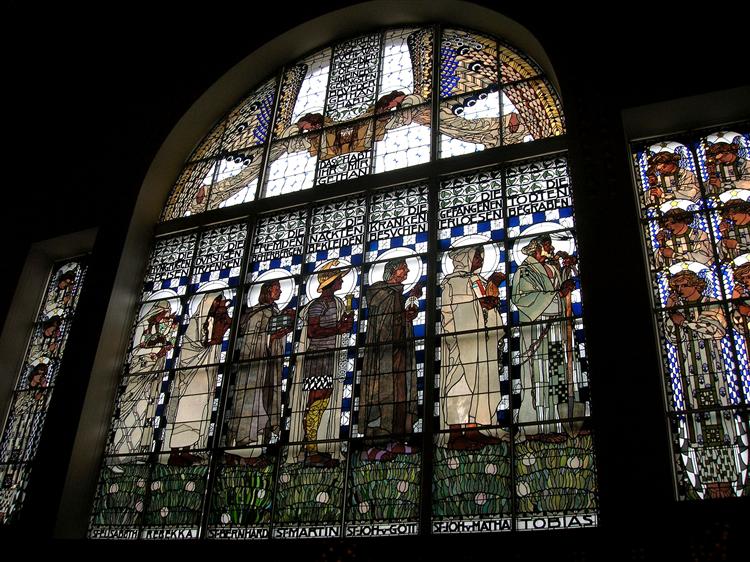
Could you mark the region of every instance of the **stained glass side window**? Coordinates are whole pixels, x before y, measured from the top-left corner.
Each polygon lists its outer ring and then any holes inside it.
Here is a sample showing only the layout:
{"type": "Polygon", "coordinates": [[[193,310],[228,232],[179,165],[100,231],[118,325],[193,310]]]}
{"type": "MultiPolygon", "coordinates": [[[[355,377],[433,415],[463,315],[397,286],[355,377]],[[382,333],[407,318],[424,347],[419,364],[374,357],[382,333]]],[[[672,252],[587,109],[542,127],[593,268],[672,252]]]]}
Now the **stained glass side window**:
{"type": "Polygon", "coordinates": [[[47,410],[56,386],[62,360],[87,268],[86,261],[81,258],[56,264],[52,270],[18,379],[11,400],[11,404],[0,439],[0,524],[10,524],[22,509],[38,446],[44,426],[47,410]]]}
{"type": "Polygon", "coordinates": [[[443,181],[439,197],[438,320],[436,331],[440,336],[435,370],[435,414],[437,429],[434,446],[433,489],[433,533],[478,532],[595,526],[598,509],[593,446],[589,422],[588,377],[578,281],[578,265],[569,177],[564,157],[443,181]]]}
{"type": "Polygon", "coordinates": [[[283,69],[277,81],[272,79],[254,90],[214,127],[194,151],[171,192],[163,214],[164,221],[252,201],[257,197],[271,197],[424,163],[431,159],[432,127],[438,127],[439,158],[446,158],[515,143],[527,142],[564,134],[565,128],[559,97],[536,63],[512,47],[493,38],[466,30],[431,27],[407,27],[386,30],[349,39],[311,54],[283,69]],[[432,123],[433,106],[439,103],[438,122],[432,123]],[[439,68],[433,69],[434,51],[438,50],[439,68]],[[433,87],[439,88],[439,95],[433,95],[433,87]]]}
{"type": "Polygon", "coordinates": [[[198,537],[219,407],[223,395],[225,367],[246,236],[245,225],[231,225],[207,230],[201,233],[165,239],[156,243],[149,261],[143,295],[132,333],[130,349],[117,393],[116,406],[100,477],[96,502],[89,533],[92,538],[133,538],[156,539],[198,537]]]}
{"type": "Polygon", "coordinates": [[[750,255],[750,240],[745,232],[750,224],[750,167],[748,163],[750,136],[745,128],[646,143],[634,147],[633,160],[637,178],[642,228],[650,268],[655,317],[660,337],[667,411],[672,435],[678,494],[682,500],[743,496],[748,492],[748,464],[749,460],[747,410],[750,382],[748,367],[747,328],[747,262],[750,255]]]}

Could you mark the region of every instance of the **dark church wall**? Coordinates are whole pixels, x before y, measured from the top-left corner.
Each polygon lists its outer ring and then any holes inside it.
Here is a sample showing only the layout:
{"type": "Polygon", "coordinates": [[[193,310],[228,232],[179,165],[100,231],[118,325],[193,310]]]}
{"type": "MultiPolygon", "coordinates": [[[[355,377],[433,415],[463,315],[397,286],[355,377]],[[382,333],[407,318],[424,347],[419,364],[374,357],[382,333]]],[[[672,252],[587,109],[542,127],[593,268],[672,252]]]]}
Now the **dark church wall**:
{"type": "MultiPolygon", "coordinates": [[[[527,27],[545,49],[559,81],[568,128],[569,155],[576,202],[584,306],[586,310],[601,501],[599,529],[484,537],[428,537],[345,543],[306,542],[284,545],[286,555],[321,560],[381,558],[412,551],[426,560],[428,551],[437,549],[441,559],[470,560],[485,552],[511,559],[530,559],[599,560],[604,556],[632,560],[658,559],[675,549],[675,560],[741,559],[748,510],[748,499],[695,503],[675,502],[657,354],[622,114],[629,108],[748,85],[750,71],[741,47],[748,18],[739,13],[726,14],[717,28],[698,13],[671,6],[612,10],[607,18],[558,5],[546,12],[534,6],[507,7],[480,1],[527,27]]],[[[332,2],[264,19],[255,6],[210,3],[211,16],[179,6],[125,5],[97,14],[99,25],[90,24],[90,8],[58,6],[39,13],[30,6],[12,8],[19,35],[3,39],[14,54],[9,65],[11,102],[6,133],[13,138],[0,225],[7,255],[0,284],[0,319],[7,313],[30,243],[98,226],[90,272],[64,362],[65,377],[55,396],[23,517],[14,532],[0,531],[0,537],[52,537],[75,432],[126,233],[141,183],[164,138],[199,96],[236,63],[258,47],[296,25],[348,3],[332,2]],[[22,48],[32,42],[41,56],[22,48]]],[[[195,555],[194,547],[156,545],[157,550],[195,555]]],[[[666,110],[662,116],[668,134],[681,118],[666,110]]],[[[750,101],[745,97],[735,116],[750,118],[750,101]]],[[[88,544],[85,549],[106,556],[110,545],[88,544]]],[[[249,553],[250,545],[226,545],[226,549],[249,553]]],[[[142,547],[130,544],[121,548],[136,555],[142,547]]],[[[211,545],[200,545],[197,552],[211,555],[211,545]]],[[[262,553],[279,546],[252,545],[262,553]]]]}

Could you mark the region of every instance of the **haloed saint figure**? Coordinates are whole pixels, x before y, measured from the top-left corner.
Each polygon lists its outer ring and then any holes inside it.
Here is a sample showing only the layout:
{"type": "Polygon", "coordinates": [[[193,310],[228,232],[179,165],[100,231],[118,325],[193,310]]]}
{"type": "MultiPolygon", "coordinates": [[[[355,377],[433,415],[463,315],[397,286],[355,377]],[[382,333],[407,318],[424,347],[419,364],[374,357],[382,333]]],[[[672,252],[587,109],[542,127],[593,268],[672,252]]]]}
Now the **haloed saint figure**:
{"type": "Polygon", "coordinates": [[[480,275],[484,262],[485,247],[480,245],[453,249],[448,254],[454,269],[442,281],[442,303],[441,318],[444,335],[441,346],[440,394],[441,398],[441,427],[447,426],[450,431],[446,445],[448,449],[475,450],[507,438],[507,432],[497,427],[497,412],[501,401],[498,358],[499,341],[503,320],[498,308],[498,287],[505,277],[502,272],[494,272],[489,280],[480,275]]]}
{"type": "MultiPolygon", "coordinates": [[[[283,292],[280,281],[275,278],[262,284],[255,304],[245,309],[240,320],[240,358],[252,361],[241,366],[236,377],[232,419],[228,422],[227,435],[227,444],[232,447],[260,445],[279,441],[280,436],[281,384],[284,357],[285,338],[292,330],[295,313],[293,309],[279,310],[278,302],[283,292]]],[[[249,458],[260,459],[260,451],[254,451],[249,458]]]]}
{"type": "Polygon", "coordinates": [[[412,451],[404,442],[417,420],[417,395],[415,346],[412,323],[418,314],[417,300],[422,296],[422,288],[418,285],[409,291],[408,299],[404,294],[404,283],[410,271],[405,258],[396,258],[386,262],[382,279],[369,286],[366,293],[368,310],[368,323],[360,395],[360,425],[366,437],[392,437],[393,442],[384,450],[371,449],[367,458],[376,456],[378,460],[387,460],[396,454],[412,451]]]}
{"type": "Polygon", "coordinates": [[[199,459],[189,451],[202,448],[206,445],[207,429],[212,395],[218,367],[221,360],[222,348],[232,321],[229,311],[232,301],[222,291],[196,295],[197,307],[192,311],[182,343],[179,356],[179,369],[175,373],[167,414],[169,430],[168,445],[171,451],[169,463],[176,465],[189,465],[199,459]]]}
{"type": "MultiPolygon", "coordinates": [[[[351,333],[354,317],[349,304],[336,294],[343,286],[343,278],[350,272],[351,268],[332,269],[339,264],[339,260],[332,260],[320,268],[316,276],[318,297],[310,301],[300,314],[303,326],[299,347],[306,352],[298,360],[295,372],[301,375],[301,381],[297,380],[292,393],[292,416],[290,424],[290,442],[305,441],[301,454],[304,465],[327,468],[337,466],[340,461],[340,448],[337,442],[320,443],[321,440],[335,440],[339,438],[340,419],[341,385],[346,372],[341,362],[345,362],[344,335],[351,333]]],[[[296,446],[289,448],[290,461],[300,457],[295,453],[296,446]]]]}
{"type": "MultiPolygon", "coordinates": [[[[576,288],[575,279],[577,258],[555,250],[550,235],[543,234],[530,240],[520,251],[525,257],[513,278],[512,299],[519,312],[519,317],[523,325],[520,330],[521,387],[522,393],[518,418],[523,438],[563,443],[568,437],[562,432],[559,420],[582,417],[585,413],[585,406],[577,395],[577,384],[580,378],[579,363],[575,360],[571,293],[576,288]],[[553,423],[536,424],[545,420],[553,423]]],[[[566,432],[576,434],[579,430],[571,425],[566,432]]]]}

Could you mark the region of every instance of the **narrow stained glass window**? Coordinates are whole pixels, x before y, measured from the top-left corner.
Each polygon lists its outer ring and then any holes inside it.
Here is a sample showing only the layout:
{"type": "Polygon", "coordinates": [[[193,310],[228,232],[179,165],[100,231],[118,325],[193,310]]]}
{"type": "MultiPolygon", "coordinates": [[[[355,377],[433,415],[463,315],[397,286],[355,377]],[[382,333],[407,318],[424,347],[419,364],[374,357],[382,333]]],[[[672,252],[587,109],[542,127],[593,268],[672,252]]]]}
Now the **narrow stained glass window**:
{"type": "Polygon", "coordinates": [[[643,233],[650,265],[655,317],[660,336],[667,407],[676,466],[678,495],[682,500],[742,496],[748,492],[748,464],[750,457],[746,412],[750,382],[748,367],[747,329],[748,307],[750,240],[746,232],[750,223],[750,166],[747,161],[750,134],[724,130],[702,136],[653,142],[637,147],[634,155],[643,233]]]}
{"type": "Polygon", "coordinates": [[[22,508],[43,429],[47,411],[60,375],[60,367],[87,268],[85,260],[77,259],[56,264],[53,268],[33,330],[21,371],[13,392],[9,410],[0,442],[0,524],[10,524],[17,516],[22,508]]]}

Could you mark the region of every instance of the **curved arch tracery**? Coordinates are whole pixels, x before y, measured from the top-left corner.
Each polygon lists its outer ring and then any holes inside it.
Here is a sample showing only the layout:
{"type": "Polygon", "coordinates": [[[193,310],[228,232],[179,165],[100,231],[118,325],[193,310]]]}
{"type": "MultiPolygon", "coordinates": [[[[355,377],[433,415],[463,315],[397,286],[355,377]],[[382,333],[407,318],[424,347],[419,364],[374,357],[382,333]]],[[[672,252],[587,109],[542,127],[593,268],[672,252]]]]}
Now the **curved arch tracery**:
{"type": "Polygon", "coordinates": [[[230,111],[197,146],[168,197],[162,221],[210,210],[360,176],[430,162],[430,130],[434,104],[438,104],[439,158],[564,134],[564,123],[558,95],[536,64],[511,46],[481,34],[450,28],[442,29],[436,85],[440,93],[438,100],[433,95],[434,28],[413,27],[392,29],[357,37],[318,51],[285,68],[277,78],[262,83],[230,111]]]}

